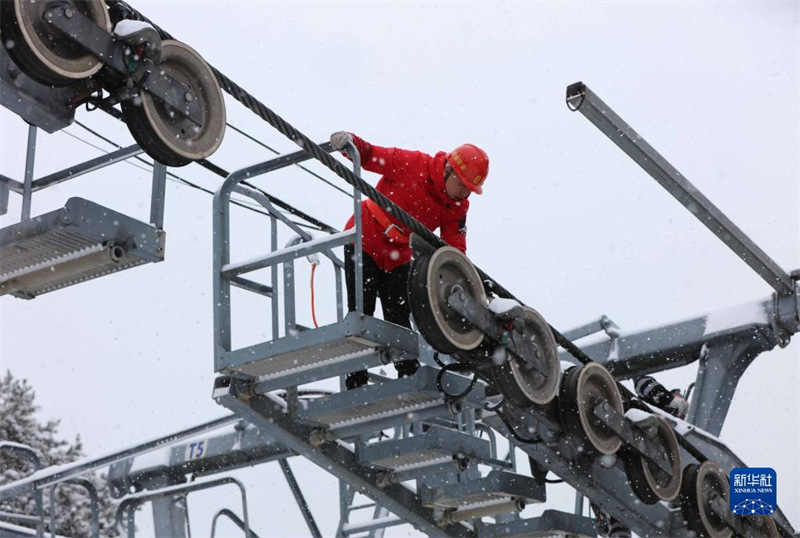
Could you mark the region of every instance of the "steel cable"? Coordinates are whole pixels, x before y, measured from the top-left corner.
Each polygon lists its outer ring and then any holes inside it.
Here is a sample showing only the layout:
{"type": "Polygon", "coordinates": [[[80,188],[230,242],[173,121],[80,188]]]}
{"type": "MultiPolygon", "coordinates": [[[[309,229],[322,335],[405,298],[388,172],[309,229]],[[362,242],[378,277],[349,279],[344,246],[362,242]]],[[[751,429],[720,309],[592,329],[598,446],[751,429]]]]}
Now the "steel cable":
{"type": "MultiPolygon", "coordinates": [[[[379,205],[384,210],[391,214],[395,219],[436,248],[447,246],[446,242],[434,234],[405,211],[350,170],[277,114],[213,66],[209,65],[223,90],[323,164],[342,179],[379,205]]],[[[553,327],[549,326],[558,344],[569,353],[584,364],[593,361],[590,357],[553,327]]],[[[514,300],[524,304],[511,293],[478,267],[475,266],[482,280],[490,282],[493,291],[500,297],[514,300]]],[[[119,0],[118,4],[126,7],[139,19],[152,25],[164,39],[174,39],[171,35],[123,1],[119,0]]]]}

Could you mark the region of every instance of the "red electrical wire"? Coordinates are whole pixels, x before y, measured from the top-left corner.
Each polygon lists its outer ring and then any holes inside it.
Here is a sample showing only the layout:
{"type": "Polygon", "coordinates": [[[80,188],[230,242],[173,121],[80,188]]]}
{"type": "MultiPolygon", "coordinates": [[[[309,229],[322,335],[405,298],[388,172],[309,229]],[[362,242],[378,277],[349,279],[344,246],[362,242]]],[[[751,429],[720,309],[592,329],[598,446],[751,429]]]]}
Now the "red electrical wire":
{"type": "Polygon", "coordinates": [[[310,282],[311,286],[311,309],[312,319],[315,329],[319,327],[316,319],[315,312],[315,304],[314,281],[314,276],[316,268],[318,264],[316,263],[312,263],[311,272],[310,282]]]}

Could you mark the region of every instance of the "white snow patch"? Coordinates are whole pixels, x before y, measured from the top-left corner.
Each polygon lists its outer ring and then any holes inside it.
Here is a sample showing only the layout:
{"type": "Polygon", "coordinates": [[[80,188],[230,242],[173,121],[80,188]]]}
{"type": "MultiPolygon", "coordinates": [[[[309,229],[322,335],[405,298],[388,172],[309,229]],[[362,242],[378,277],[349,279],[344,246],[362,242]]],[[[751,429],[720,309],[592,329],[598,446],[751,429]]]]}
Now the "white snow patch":
{"type": "Polygon", "coordinates": [[[768,318],[764,301],[754,301],[728,308],[718,310],[707,314],[706,317],[704,336],[725,330],[751,324],[768,324],[768,318]]]}
{"type": "Polygon", "coordinates": [[[609,341],[611,341],[611,345],[607,359],[607,361],[611,361],[619,359],[619,338],[613,338],[609,341]]]}
{"type": "Polygon", "coordinates": [[[496,314],[500,314],[508,311],[516,307],[521,306],[518,302],[512,299],[500,298],[495,298],[490,301],[489,307],[490,311],[496,314]]]}
{"type": "Polygon", "coordinates": [[[625,413],[625,417],[634,422],[639,422],[643,420],[649,419],[652,415],[643,410],[632,408],[625,413]]]}
{"type": "Polygon", "coordinates": [[[27,445],[15,442],[9,441],[0,441],[0,448],[7,447],[17,448],[31,450],[31,447],[27,445]]]}
{"type": "Polygon", "coordinates": [[[680,420],[676,422],[674,429],[678,435],[684,436],[690,432],[695,429],[695,426],[684,421],[680,420]]]}
{"type": "MultiPolygon", "coordinates": [[[[36,536],[37,534],[36,529],[33,529],[5,522],[0,522],[0,530],[4,530],[25,536],[36,536]]],[[[55,538],[64,538],[63,535],[57,534],[56,533],[55,538]]],[[[48,533],[47,536],[53,536],[48,533]]]]}
{"type": "Polygon", "coordinates": [[[122,20],[115,26],[113,34],[117,36],[124,37],[133,34],[143,29],[155,29],[152,25],[144,21],[126,20],[122,20]]]}

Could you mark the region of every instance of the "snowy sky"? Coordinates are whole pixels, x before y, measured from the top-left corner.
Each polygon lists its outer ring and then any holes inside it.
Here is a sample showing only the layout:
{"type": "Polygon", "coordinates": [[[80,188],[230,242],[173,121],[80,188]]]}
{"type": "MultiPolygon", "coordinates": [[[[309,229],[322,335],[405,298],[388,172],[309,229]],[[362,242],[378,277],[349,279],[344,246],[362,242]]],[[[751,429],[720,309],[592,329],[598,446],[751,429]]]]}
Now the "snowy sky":
{"type": "MultiPolygon", "coordinates": [[[[564,103],[565,86],[581,79],[787,271],[800,268],[800,91],[800,4],[791,2],[290,3],[134,2],[133,6],[203,54],[206,59],[311,138],[323,142],[333,130],[351,130],[373,143],[434,152],[471,141],[488,151],[492,165],[483,196],[473,198],[468,223],[469,254],[475,263],[564,331],[607,314],[625,330],[649,327],[768,297],[772,289],[581,115],[569,112],[564,103]]],[[[2,368],[31,381],[45,416],[62,419],[61,433],[68,438],[80,433],[89,454],[99,454],[227,414],[212,401],[211,196],[170,182],[166,202],[167,260],[29,300],[0,299],[2,368]]],[[[759,356],[742,379],[721,437],[751,466],[775,467],[779,478],[779,503],[795,527],[800,527],[800,397],[800,343],[759,356]]],[[[33,215],[62,207],[68,197],[80,195],[145,221],[149,215],[149,174],[130,165],[121,164],[35,194],[33,215]]],[[[352,211],[349,199],[297,169],[262,177],[256,184],[338,228],[352,211]]],[[[268,502],[269,509],[252,510],[253,529],[264,537],[276,517],[285,521],[280,533],[308,533],[275,464],[240,473],[250,484],[251,503],[268,502]]],[[[335,480],[295,458],[293,464],[324,535],[336,526],[335,480]]],[[[101,153],[64,133],[40,134],[35,178],[101,153]]],[[[0,173],[22,180],[26,125],[4,108],[1,112],[0,173]]],[[[212,161],[230,170],[267,159],[271,154],[231,130],[212,161]]],[[[252,255],[268,245],[267,220],[238,212],[234,224],[235,255],[252,255]]],[[[297,147],[230,98],[228,121],[284,153],[297,147]]],[[[241,342],[269,334],[268,305],[247,302],[236,318],[246,325],[241,342]]],[[[76,119],[124,145],[133,143],[125,128],[101,114],[79,110],[76,119]]],[[[317,292],[320,322],[333,322],[332,292],[322,276],[317,292]]],[[[211,190],[221,181],[193,164],[175,173],[211,190]]],[[[696,364],[660,376],[667,386],[685,388],[695,377],[696,364]]],[[[19,220],[20,197],[12,193],[9,213],[0,219],[3,227],[19,220]]],[[[112,148],[74,124],[65,130],[108,151],[112,148]]],[[[298,321],[310,324],[309,301],[298,295],[298,321]]],[[[300,282],[307,278],[308,265],[297,264],[300,282]]]]}

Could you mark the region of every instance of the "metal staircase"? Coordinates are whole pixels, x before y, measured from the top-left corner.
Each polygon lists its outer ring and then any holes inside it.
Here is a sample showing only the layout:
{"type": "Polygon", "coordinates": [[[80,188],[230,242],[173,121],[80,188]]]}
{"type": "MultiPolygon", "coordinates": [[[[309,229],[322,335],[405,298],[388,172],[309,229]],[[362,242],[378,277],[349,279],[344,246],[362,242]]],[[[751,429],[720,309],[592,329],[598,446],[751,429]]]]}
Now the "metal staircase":
{"type": "MultiPolygon", "coordinates": [[[[413,331],[363,314],[360,194],[384,204],[389,201],[361,181],[358,152],[351,146],[352,172],[330,155],[331,146],[312,142],[216,70],[210,71],[226,90],[303,149],[229,173],[213,201],[214,400],[235,415],[102,458],[48,470],[0,488],[0,499],[33,492],[37,502],[37,533],[43,534],[42,492],[91,470],[111,466],[109,482],[120,501],[118,516],[129,536],[134,536],[136,507],[152,502],[157,536],[187,536],[186,495],[197,490],[233,484],[241,490],[242,516],[223,509],[213,518],[228,517],[251,537],[243,486],[229,476],[192,483],[192,478],[278,460],[312,535],[320,535],[286,459],[300,456],[340,479],[338,536],[380,536],[385,528],[406,523],[428,536],[594,536],[594,521],[581,513],[584,495],[641,536],[693,537],[704,522],[675,497],[643,503],[631,489],[631,461],[671,482],[681,477],[668,464],[678,460],[677,471],[713,461],[722,474],[745,464],[717,438],[739,379],[758,354],[785,343],[800,330],[800,302],[796,278],[783,271],[583,84],[569,86],[567,99],[702,220],[774,288],[776,294],[759,305],[761,316],[741,324],[711,327],[706,317],[625,336],[606,319],[590,327],[605,329],[609,339],[582,350],[556,331],[563,352],[560,358],[609,375],[609,392],[618,391],[616,380],[701,361],[688,423],[652,409],[651,422],[665,425],[680,447],[668,455],[644,426],[603,399],[567,398],[574,373],[546,370],[549,340],[520,337],[553,330],[534,310],[520,305],[504,318],[461,288],[449,291],[443,303],[487,335],[501,336],[500,350],[512,350],[501,365],[508,371],[521,364],[522,374],[493,369],[475,348],[437,353],[424,336],[430,325],[413,331]],[[316,238],[276,208],[269,196],[243,182],[315,158],[353,186],[355,228],[316,238]],[[336,291],[336,322],[312,329],[297,323],[295,261],[309,256],[326,257],[333,267],[336,291]],[[257,204],[269,216],[269,250],[245,259],[232,260],[231,205],[233,193],[257,204]],[[346,373],[414,358],[423,365],[412,378],[390,379],[372,374],[372,383],[354,390],[320,393],[307,384],[343,377],[346,373]],[[233,288],[268,303],[269,325],[257,342],[239,346],[233,288]],[[549,471],[581,493],[577,512],[545,510],[534,517],[523,517],[526,506],[546,502],[549,471]],[[347,313],[344,308],[342,246],[353,243],[356,251],[356,309],[347,313]],[[572,406],[603,435],[620,446],[601,455],[591,448],[591,433],[581,434],[572,406]],[[537,379],[550,379],[550,398],[530,399],[508,379],[537,379]],[[160,465],[139,467],[137,457],[155,449],[165,451],[160,465]],[[526,453],[534,468],[530,473],[518,467],[515,453],[526,453]],[[371,518],[355,520],[354,514],[371,508],[371,518]],[[508,457],[498,457],[499,439],[508,450],[508,457]],[[289,234],[298,238],[282,248],[278,244],[289,234]],[[449,365],[474,367],[469,376],[449,365]],[[363,495],[373,500],[367,507],[355,503],[363,495]],[[231,427],[211,437],[207,431],[231,427]]],[[[34,180],[36,126],[29,129],[28,161],[23,182],[0,175],[0,208],[5,209],[9,191],[23,196],[21,221],[0,231],[0,293],[27,298],[141,264],[164,260],[163,206],[166,165],[155,163],[149,224],[82,199],[72,197],[63,209],[32,218],[30,214],[32,192],[142,153],[136,145],[34,180]]],[[[64,104],[29,80],[20,89],[20,100],[37,102],[18,114],[54,129],[69,123],[73,116],[48,112],[64,104]]],[[[720,512],[718,499],[702,499],[691,509],[716,516],[733,531],[746,534],[746,523],[720,512]]],[[[151,90],[169,103],[179,101],[174,80],[161,74],[151,90]]],[[[780,511],[758,530],[785,536],[795,532],[780,511]]],[[[467,265],[503,299],[514,296],[466,261],[467,265]]],[[[50,6],[62,26],[87,24],[83,17],[70,24],[63,5],[50,6]]],[[[13,91],[8,58],[3,58],[3,89],[13,91]]],[[[200,122],[198,105],[186,105],[181,118],[200,122]]],[[[585,325],[569,334],[575,339],[589,331],[585,325]]],[[[174,158],[158,144],[148,150],[174,158]]],[[[118,46],[104,33],[103,42],[118,46]]]]}

